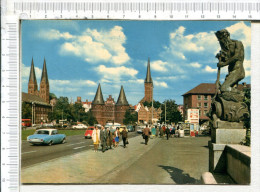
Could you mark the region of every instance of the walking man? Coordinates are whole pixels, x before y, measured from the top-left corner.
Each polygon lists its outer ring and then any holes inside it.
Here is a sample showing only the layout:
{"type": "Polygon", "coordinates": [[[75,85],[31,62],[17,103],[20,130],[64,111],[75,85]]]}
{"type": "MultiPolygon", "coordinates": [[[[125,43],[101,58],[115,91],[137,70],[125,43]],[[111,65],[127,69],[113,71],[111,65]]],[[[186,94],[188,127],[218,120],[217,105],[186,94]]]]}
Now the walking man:
{"type": "Polygon", "coordinates": [[[168,126],[167,125],[166,132],[165,130],[167,137],[167,141],[169,138],[170,130],[168,126]]]}
{"type": "Polygon", "coordinates": [[[108,134],[106,130],[105,130],[103,126],[101,127],[100,136],[101,143],[102,149],[103,154],[105,151],[105,147],[107,150],[107,140],[108,134]]]}
{"type": "Polygon", "coordinates": [[[125,126],[122,132],[121,131],[122,137],[124,148],[126,148],[127,132],[125,126]]]}
{"type": "Polygon", "coordinates": [[[145,141],[145,145],[149,144],[148,143],[149,137],[150,128],[149,130],[148,125],[146,125],[146,129],[145,127],[143,131],[145,141]]]}

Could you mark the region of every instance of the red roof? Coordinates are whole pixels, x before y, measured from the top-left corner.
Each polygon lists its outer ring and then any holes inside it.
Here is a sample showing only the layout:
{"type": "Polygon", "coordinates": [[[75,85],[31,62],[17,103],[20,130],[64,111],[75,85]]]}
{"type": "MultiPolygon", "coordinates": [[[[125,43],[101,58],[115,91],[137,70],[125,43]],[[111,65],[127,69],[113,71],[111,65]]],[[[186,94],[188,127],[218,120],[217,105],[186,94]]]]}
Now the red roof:
{"type": "MultiPolygon", "coordinates": [[[[195,95],[198,94],[203,94],[214,95],[216,90],[215,84],[213,83],[202,83],[200,84],[194,88],[182,95],[183,96],[191,94],[195,95]]],[[[239,84],[238,86],[238,90],[242,91],[245,88],[250,89],[251,87],[251,85],[249,84],[239,84]]]]}

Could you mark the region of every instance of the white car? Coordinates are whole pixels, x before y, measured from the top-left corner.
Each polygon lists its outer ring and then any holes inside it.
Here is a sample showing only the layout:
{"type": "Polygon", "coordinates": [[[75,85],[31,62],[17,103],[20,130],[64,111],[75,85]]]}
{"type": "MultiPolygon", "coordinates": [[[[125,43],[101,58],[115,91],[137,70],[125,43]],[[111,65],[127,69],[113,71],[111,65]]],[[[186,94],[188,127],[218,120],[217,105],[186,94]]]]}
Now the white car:
{"type": "Polygon", "coordinates": [[[73,125],[72,128],[75,129],[85,129],[89,128],[85,125],[83,124],[79,124],[77,125],[73,125]]]}

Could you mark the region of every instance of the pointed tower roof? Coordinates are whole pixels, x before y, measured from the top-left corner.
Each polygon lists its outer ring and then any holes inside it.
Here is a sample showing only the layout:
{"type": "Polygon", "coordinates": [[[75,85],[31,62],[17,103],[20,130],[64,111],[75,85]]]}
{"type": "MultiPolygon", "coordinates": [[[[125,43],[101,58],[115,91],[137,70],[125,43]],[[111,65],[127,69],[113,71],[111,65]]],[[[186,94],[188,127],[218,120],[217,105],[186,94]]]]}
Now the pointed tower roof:
{"type": "Polygon", "coordinates": [[[32,59],[30,72],[29,81],[36,82],[37,84],[37,81],[35,73],[34,65],[33,58],[32,59]]]}
{"type": "Polygon", "coordinates": [[[105,104],[104,101],[102,93],[100,84],[99,83],[98,87],[95,97],[92,103],[93,104],[105,104]]]}
{"type": "Polygon", "coordinates": [[[150,58],[148,58],[147,71],[145,82],[146,83],[153,83],[151,76],[150,67],[150,58]]]}
{"type": "Polygon", "coordinates": [[[45,58],[44,57],[44,62],[42,71],[41,82],[44,81],[46,82],[44,83],[48,83],[48,79],[47,70],[45,58]]]}
{"type": "Polygon", "coordinates": [[[123,87],[122,85],[121,88],[120,92],[116,105],[129,105],[127,100],[126,97],[123,87]]]}

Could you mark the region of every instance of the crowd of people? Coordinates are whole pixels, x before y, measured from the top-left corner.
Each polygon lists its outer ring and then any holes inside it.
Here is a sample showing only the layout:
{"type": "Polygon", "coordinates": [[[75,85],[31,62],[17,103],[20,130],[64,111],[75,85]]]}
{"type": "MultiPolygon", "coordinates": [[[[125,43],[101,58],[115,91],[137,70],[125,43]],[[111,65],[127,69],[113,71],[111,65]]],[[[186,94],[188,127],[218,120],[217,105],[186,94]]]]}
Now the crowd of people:
{"type": "Polygon", "coordinates": [[[100,144],[101,146],[103,154],[106,150],[111,149],[113,145],[113,148],[117,148],[119,145],[120,136],[122,137],[123,143],[123,147],[126,148],[126,144],[128,144],[128,133],[125,128],[120,132],[118,127],[114,132],[108,128],[105,129],[102,125],[100,130],[96,125],[95,128],[92,133],[92,138],[94,146],[94,151],[97,152],[100,144]]]}
{"type": "MultiPolygon", "coordinates": [[[[123,144],[124,149],[128,143],[128,133],[125,127],[124,128],[121,133],[117,127],[116,130],[112,132],[113,131],[108,128],[105,129],[102,125],[100,130],[96,125],[95,128],[92,133],[92,138],[94,145],[94,151],[97,152],[100,144],[102,149],[102,153],[109,149],[116,148],[119,146],[120,137],[122,138],[123,144]]],[[[179,127],[178,125],[177,128],[173,127],[170,130],[169,126],[164,125],[160,126],[156,126],[150,127],[147,124],[146,126],[143,130],[142,136],[145,141],[145,145],[147,145],[150,137],[152,135],[156,137],[164,138],[166,136],[167,140],[174,135],[178,133],[179,127]]]]}

